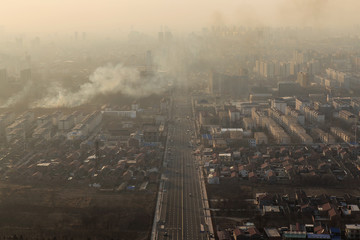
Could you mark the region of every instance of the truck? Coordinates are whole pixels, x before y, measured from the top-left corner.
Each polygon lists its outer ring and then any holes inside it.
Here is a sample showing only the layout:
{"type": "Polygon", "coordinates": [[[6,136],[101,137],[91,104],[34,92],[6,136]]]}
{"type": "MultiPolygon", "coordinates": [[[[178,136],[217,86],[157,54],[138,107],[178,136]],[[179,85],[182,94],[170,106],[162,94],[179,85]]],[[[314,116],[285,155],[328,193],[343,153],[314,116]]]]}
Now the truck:
{"type": "Polygon", "coordinates": [[[204,227],[204,225],[202,224],[200,224],[200,233],[204,233],[205,232],[204,227]]]}

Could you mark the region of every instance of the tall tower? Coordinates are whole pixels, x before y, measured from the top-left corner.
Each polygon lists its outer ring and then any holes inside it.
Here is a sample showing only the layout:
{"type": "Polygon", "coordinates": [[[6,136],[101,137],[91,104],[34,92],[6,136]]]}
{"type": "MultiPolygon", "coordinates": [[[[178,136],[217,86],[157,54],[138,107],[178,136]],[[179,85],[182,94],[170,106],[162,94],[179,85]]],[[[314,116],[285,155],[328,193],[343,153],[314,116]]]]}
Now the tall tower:
{"type": "Polygon", "coordinates": [[[152,53],[149,49],[146,53],[146,66],[151,69],[151,68],[153,64],[153,60],[152,53]]]}
{"type": "Polygon", "coordinates": [[[163,31],[159,31],[161,32],[158,32],[158,40],[161,44],[164,40],[164,35],[163,31]]]}
{"type": "Polygon", "coordinates": [[[29,68],[21,70],[20,75],[20,81],[25,83],[31,80],[31,70],[32,69],[29,68]]]}
{"type": "Polygon", "coordinates": [[[99,165],[100,152],[99,151],[99,142],[97,139],[95,142],[95,171],[98,171],[99,165]]]}

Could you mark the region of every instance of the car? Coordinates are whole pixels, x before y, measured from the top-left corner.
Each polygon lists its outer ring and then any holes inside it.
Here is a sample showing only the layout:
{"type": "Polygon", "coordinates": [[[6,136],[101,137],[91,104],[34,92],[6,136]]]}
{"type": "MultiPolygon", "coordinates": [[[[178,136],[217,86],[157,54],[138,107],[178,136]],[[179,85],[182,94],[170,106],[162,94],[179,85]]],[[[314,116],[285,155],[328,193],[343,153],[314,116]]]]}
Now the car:
{"type": "Polygon", "coordinates": [[[189,193],[190,198],[192,195],[192,193],[189,193]]]}

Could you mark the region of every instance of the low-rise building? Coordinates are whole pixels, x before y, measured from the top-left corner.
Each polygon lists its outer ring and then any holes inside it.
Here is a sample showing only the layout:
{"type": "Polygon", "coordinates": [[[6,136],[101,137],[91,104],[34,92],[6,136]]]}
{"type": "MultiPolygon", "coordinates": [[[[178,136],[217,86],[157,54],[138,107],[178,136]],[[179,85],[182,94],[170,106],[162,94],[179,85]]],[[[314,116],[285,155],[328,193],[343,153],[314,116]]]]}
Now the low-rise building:
{"type": "Polygon", "coordinates": [[[250,130],[256,127],[256,123],[253,119],[249,118],[243,118],[243,123],[244,127],[246,130],[250,130]]]}
{"type": "Polygon", "coordinates": [[[74,115],[70,114],[72,115],[66,115],[62,117],[58,120],[58,128],[60,131],[64,131],[69,130],[74,127],[75,123],[75,119],[74,115]]]}
{"type": "Polygon", "coordinates": [[[216,173],[215,171],[214,173],[210,173],[208,176],[208,183],[211,184],[219,184],[219,178],[216,173]]]}
{"type": "Polygon", "coordinates": [[[280,234],[278,230],[275,228],[264,228],[265,233],[268,239],[271,240],[280,240],[282,239],[280,234]]]}
{"type": "Polygon", "coordinates": [[[296,98],[296,102],[295,109],[301,112],[304,112],[304,108],[307,106],[310,106],[310,101],[308,99],[302,98],[296,98]]]}
{"type": "Polygon", "coordinates": [[[316,110],[309,107],[310,106],[305,106],[307,107],[304,107],[305,119],[310,122],[313,123],[323,124],[325,121],[325,115],[316,110]]]}
{"type": "Polygon", "coordinates": [[[346,238],[350,240],[351,238],[351,240],[360,239],[360,224],[346,224],[345,227],[345,234],[346,238]]]}
{"type": "Polygon", "coordinates": [[[133,110],[125,111],[106,110],[101,113],[105,116],[119,117],[128,118],[136,118],[137,114],[137,112],[133,110]]]}
{"type": "Polygon", "coordinates": [[[312,128],[311,133],[314,137],[320,139],[321,142],[327,144],[335,144],[336,142],[336,141],[333,135],[329,133],[325,132],[322,130],[318,128],[312,128]]]}
{"type": "Polygon", "coordinates": [[[256,139],[256,144],[268,144],[268,139],[265,133],[263,132],[255,132],[254,135],[255,141],[256,139]]]}
{"type": "Polygon", "coordinates": [[[350,133],[338,127],[331,127],[330,130],[330,132],[334,134],[336,136],[343,140],[345,142],[350,143],[354,141],[354,136],[350,133]]]}
{"type": "Polygon", "coordinates": [[[340,110],[339,113],[339,118],[345,121],[350,124],[355,124],[357,122],[357,118],[355,114],[351,113],[350,111],[344,110],[340,110]]]}

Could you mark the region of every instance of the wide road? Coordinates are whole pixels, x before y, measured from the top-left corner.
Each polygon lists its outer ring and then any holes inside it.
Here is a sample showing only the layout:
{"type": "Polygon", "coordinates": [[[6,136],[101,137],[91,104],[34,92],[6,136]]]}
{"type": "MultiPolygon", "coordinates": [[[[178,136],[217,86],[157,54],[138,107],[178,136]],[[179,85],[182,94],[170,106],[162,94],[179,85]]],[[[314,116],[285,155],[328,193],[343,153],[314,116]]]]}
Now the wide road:
{"type": "Polygon", "coordinates": [[[194,156],[192,154],[193,148],[190,142],[192,139],[195,131],[192,119],[192,111],[190,98],[177,96],[173,98],[174,103],[173,116],[174,122],[169,128],[169,134],[170,140],[168,146],[168,152],[165,158],[167,165],[165,169],[165,175],[163,195],[163,200],[161,206],[161,214],[158,233],[158,239],[184,239],[189,240],[208,239],[208,235],[206,234],[207,226],[205,225],[204,212],[202,203],[198,169],[196,165],[194,156]],[[205,232],[200,231],[200,224],[204,225],[205,232]]]}

